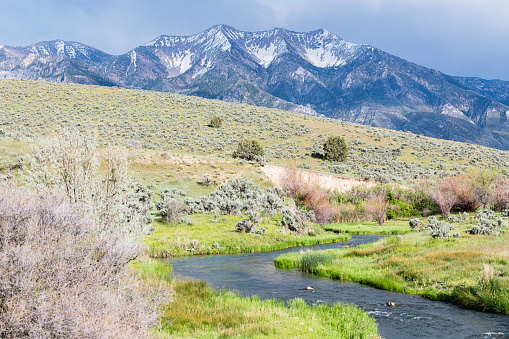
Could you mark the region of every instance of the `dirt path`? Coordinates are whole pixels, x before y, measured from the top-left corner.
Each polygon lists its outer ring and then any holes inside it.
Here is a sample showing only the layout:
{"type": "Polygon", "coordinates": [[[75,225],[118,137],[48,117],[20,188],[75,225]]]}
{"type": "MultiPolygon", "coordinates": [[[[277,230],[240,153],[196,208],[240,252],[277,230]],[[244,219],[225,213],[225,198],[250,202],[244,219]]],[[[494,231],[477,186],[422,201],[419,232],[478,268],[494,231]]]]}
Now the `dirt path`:
{"type": "MultiPolygon", "coordinates": [[[[303,171],[298,172],[303,176],[303,180],[318,184],[321,187],[328,190],[336,190],[342,193],[350,191],[354,186],[363,185],[370,187],[375,186],[378,182],[352,178],[346,178],[331,174],[326,174],[303,171]]],[[[272,165],[267,165],[260,168],[268,178],[277,186],[282,187],[285,174],[286,168],[272,165]]]]}

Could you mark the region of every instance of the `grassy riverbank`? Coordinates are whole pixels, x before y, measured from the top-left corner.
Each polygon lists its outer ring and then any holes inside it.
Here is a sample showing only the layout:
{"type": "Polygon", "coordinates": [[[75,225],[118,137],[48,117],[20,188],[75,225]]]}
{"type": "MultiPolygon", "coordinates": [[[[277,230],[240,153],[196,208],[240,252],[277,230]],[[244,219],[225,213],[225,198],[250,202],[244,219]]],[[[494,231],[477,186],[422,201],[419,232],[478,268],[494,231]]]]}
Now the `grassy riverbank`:
{"type": "Polygon", "coordinates": [[[371,221],[373,222],[355,222],[345,223],[329,224],[323,226],[324,230],[333,232],[337,233],[356,234],[361,235],[365,234],[378,235],[390,235],[405,234],[412,233],[412,231],[409,227],[408,220],[400,219],[396,220],[390,220],[386,222],[382,227],[377,222],[371,221]]]}
{"type": "Polygon", "coordinates": [[[278,231],[281,227],[277,225],[277,218],[265,218],[259,226],[267,228],[266,235],[261,235],[235,232],[235,224],[242,218],[238,216],[223,215],[216,219],[211,214],[195,214],[188,216],[190,223],[166,224],[157,219],[153,224],[157,230],[151,235],[146,237],[146,243],[149,248],[149,254],[153,257],[164,257],[209,254],[224,254],[247,253],[278,250],[298,246],[338,242],[349,240],[351,236],[344,234],[337,234],[325,231],[320,225],[313,225],[314,233],[297,236],[288,232],[284,234],[278,231]]]}
{"type": "Polygon", "coordinates": [[[282,268],[295,268],[321,276],[357,282],[392,291],[416,294],[435,300],[450,301],[462,306],[487,311],[509,314],[509,250],[508,246],[509,236],[505,234],[498,237],[494,236],[468,235],[463,232],[461,238],[434,239],[426,232],[382,239],[376,243],[363,245],[358,248],[283,254],[275,259],[276,266],[282,268]]]}
{"type": "MultiPolygon", "coordinates": [[[[221,337],[262,338],[377,338],[377,328],[375,320],[365,312],[352,305],[335,304],[330,306],[321,304],[312,306],[308,305],[301,299],[294,299],[286,305],[282,302],[271,300],[261,300],[256,297],[242,297],[231,291],[216,291],[203,282],[177,282],[172,282],[174,290],[173,301],[167,306],[161,319],[162,327],[152,332],[154,338],[214,338],[221,337]]],[[[150,259],[145,259],[132,266],[146,278],[157,279],[171,281],[171,267],[150,259]]]]}

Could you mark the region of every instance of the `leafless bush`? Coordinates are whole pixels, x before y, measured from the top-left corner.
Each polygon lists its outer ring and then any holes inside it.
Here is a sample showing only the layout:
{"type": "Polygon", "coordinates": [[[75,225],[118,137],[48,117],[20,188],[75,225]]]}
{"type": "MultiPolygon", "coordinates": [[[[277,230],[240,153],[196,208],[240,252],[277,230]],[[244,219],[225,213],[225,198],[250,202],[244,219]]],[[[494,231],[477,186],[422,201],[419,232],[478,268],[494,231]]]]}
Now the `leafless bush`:
{"type": "Polygon", "coordinates": [[[472,181],[467,175],[461,174],[463,175],[458,175],[449,178],[451,187],[453,191],[456,196],[455,206],[464,211],[475,212],[479,207],[480,203],[479,199],[476,195],[472,181]]]}
{"type": "Polygon", "coordinates": [[[509,178],[499,178],[497,182],[495,183],[493,193],[493,204],[496,210],[501,211],[509,208],[509,178]]]}
{"type": "Polygon", "coordinates": [[[365,205],[366,213],[371,216],[381,226],[384,224],[387,218],[387,213],[388,205],[385,191],[382,191],[368,199],[365,205]]]}
{"type": "Polygon", "coordinates": [[[150,284],[137,278],[127,268],[127,263],[139,253],[139,246],[130,239],[111,236],[98,238],[93,218],[88,214],[87,209],[78,204],[72,204],[61,195],[49,192],[33,194],[18,188],[0,188],[0,338],[67,338],[72,337],[95,338],[143,338],[148,336],[147,327],[156,321],[159,308],[168,302],[168,292],[163,284],[150,284]]]}
{"type": "Polygon", "coordinates": [[[306,180],[300,171],[294,166],[291,168],[286,168],[283,180],[283,189],[288,192],[289,196],[296,200],[299,203],[310,209],[315,213],[316,221],[321,224],[324,224],[331,221],[334,216],[334,211],[326,193],[317,185],[306,180]]]}
{"type": "Polygon", "coordinates": [[[494,202],[494,194],[495,184],[500,181],[502,177],[500,172],[496,170],[488,168],[479,168],[471,171],[468,175],[471,183],[472,190],[477,201],[481,205],[486,209],[494,202]]]}
{"type": "Polygon", "coordinates": [[[51,140],[44,144],[34,147],[33,154],[29,159],[29,169],[25,173],[25,180],[37,189],[48,190],[60,190],[71,204],[78,204],[87,209],[95,219],[95,226],[101,235],[112,234],[116,236],[132,238],[139,242],[148,231],[147,220],[147,214],[150,202],[140,209],[132,205],[133,182],[127,171],[128,167],[127,154],[123,149],[107,149],[103,151],[103,156],[99,153],[94,135],[74,130],[70,132],[63,132],[60,137],[51,140]]]}
{"type": "Polygon", "coordinates": [[[453,178],[449,176],[441,179],[433,185],[430,189],[428,193],[430,198],[438,207],[441,213],[442,217],[449,217],[451,208],[457,203],[457,196],[455,190],[455,182],[453,178]]]}

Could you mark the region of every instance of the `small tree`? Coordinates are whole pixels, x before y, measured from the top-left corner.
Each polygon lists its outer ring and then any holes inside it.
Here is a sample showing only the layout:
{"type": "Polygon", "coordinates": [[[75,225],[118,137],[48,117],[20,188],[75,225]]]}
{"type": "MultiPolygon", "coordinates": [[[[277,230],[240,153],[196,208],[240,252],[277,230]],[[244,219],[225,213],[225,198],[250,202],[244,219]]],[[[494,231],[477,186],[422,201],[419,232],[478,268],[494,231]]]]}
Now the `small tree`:
{"type": "Polygon", "coordinates": [[[239,158],[247,160],[254,160],[258,156],[263,156],[264,152],[263,148],[258,141],[254,140],[248,140],[244,139],[239,141],[237,149],[233,154],[233,158],[239,158]]]}
{"type": "Polygon", "coordinates": [[[346,161],[348,154],[348,147],[345,141],[345,139],[339,136],[330,136],[324,144],[323,148],[324,152],[324,157],[326,160],[342,162],[346,161]]]}
{"type": "Polygon", "coordinates": [[[218,128],[222,127],[222,119],[219,117],[217,116],[213,116],[211,120],[209,126],[214,128],[218,128]]]}

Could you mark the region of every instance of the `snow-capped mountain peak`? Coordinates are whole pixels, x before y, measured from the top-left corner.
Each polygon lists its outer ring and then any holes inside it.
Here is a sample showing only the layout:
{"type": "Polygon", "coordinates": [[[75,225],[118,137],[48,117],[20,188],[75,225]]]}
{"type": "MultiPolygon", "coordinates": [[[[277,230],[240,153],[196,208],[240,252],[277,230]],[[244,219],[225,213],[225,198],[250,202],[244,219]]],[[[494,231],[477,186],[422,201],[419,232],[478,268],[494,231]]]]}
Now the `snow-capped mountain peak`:
{"type": "MultiPolygon", "coordinates": [[[[162,35],[145,45],[156,48],[165,48],[172,49],[173,61],[166,62],[174,68],[180,68],[179,75],[192,67],[188,58],[183,58],[183,55],[206,55],[209,60],[210,55],[221,52],[228,52],[232,48],[232,44],[236,44],[251,56],[255,62],[266,68],[279,56],[287,52],[291,49],[295,51],[304,59],[316,67],[336,67],[344,65],[349,60],[355,57],[364,45],[358,45],[347,42],[326,30],[322,29],[306,33],[299,33],[280,28],[265,31],[253,32],[243,32],[226,25],[216,25],[201,33],[183,37],[162,35]],[[182,63],[186,59],[187,66],[183,67],[176,65],[182,63]]],[[[200,63],[201,58],[195,57],[193,62],[200,63]]]]}

